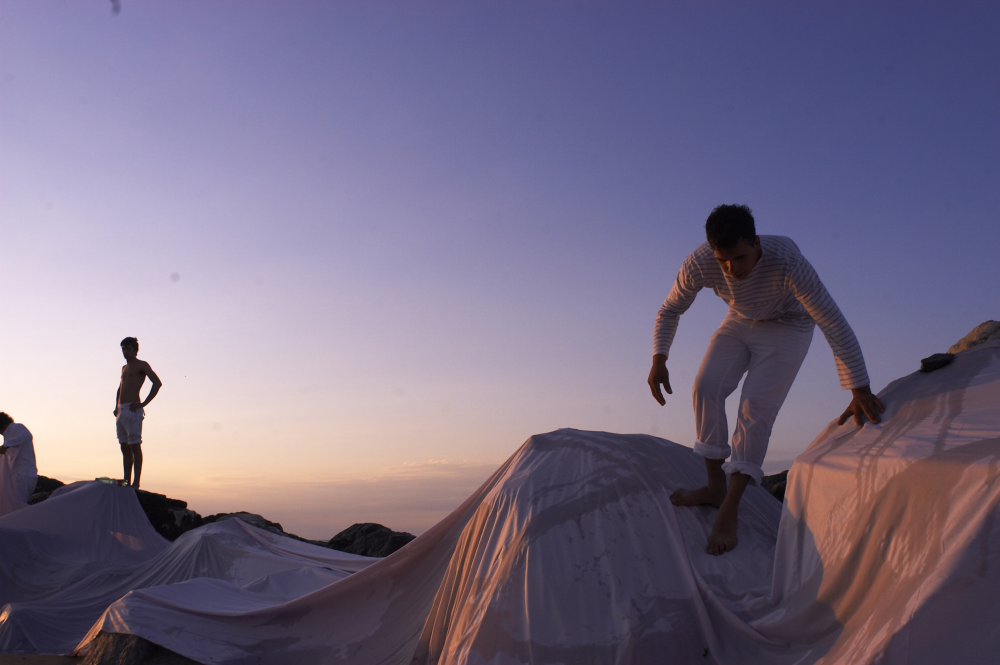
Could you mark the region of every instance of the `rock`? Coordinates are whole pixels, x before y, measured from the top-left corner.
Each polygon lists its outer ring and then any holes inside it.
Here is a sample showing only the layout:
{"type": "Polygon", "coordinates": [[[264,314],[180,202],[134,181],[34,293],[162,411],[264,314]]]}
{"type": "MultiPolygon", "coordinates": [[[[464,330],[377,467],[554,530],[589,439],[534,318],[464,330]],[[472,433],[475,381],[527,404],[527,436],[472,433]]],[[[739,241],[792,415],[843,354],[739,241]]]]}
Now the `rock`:
{"type": "Polygon", "coordinates": [[[58,480],[39,475],[35,486],[34,493],[45,492],[51,492],[60,487],[65,486],[63,482],[58,480]]]}
{"type": "Polygon", "coordinates": [[[379,524],[371,523],[356,523],[333,537],[325,546],[341,551],[372,557],[385,557],[401,548],[416,537],[412,534],[393,531],[379,524]]]}
{"type": "Polygon", "coordinates": [[[989,320],[979,325],[959,341],[948,349],[948,353],[955,354],[991,340],[1000,339],[1000,322],[989,320]]]}
{"type": "Polygon", "coordinates": [[[785,491],[787,482],[787,477],[788,471],[786,470],[779,473],[763,477],[760,484],[765,489],[773,496],[780,501],[783,501],[785,491]]]}
{"type": "Polygon", "coordinates": [[[955,355],[951,353],[937,353],[921,360],[921,365],[919,371],[922,373],[928,373],[944,367],[951,363],[954,359],[955,355]]]}
{"type": "Polygon", "coordinates": [[[29,506],[38,503],[48,498],[53,491],[64,485],[61,481],[43,476],[39,475],[33,492],[29,498],[28,502],[29,506]]]}
{"type": "Polygon", "coordinates": [[[203,525],[206,521],[197,513],[187,509],[187,504],[183,501],[169,498],[164,495],[141,490],[135,490],[139,501],[150,522],[160,535],[168,540],[173,541],[185,532],[203,525]]]}
{"type": "Polygon", "coordinates": [[[287,534],[283,529],[280,523],[271,522],[260,515],[246,512],[237,512],[233,513],[221,513],[208,516],[203,519],[205,524],[236,518],[238,518],[247,523],[270,532],[280,535],[292,537],[298,540],[305,540],[291,534],[287,534]]]}
{"type": "Polygon", "coordinates": [[[92,642],[90,652],[79,665],[197,665],[196,661],[191,660],[145,639],[134,635],[101,632],[92,642]]]}

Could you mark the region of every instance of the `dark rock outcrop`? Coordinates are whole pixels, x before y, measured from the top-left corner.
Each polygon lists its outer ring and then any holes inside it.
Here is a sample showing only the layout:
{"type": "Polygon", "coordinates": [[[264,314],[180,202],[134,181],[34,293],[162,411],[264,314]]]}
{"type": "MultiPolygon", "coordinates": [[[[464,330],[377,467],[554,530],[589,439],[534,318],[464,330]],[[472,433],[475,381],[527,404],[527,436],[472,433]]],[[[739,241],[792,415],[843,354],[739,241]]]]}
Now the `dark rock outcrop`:
{"type": "Polygon", "coordinates": [[[393,531],[381,525],[373,523],[356,523],[333,537],[326,545],[332,549],[365,556],[378,557],[385,557],[401,548],[415,538],[413,534],[393,531]]]}
{"type": "Polygon", "coordinates": [[[919,372],[924,373],[929,373],[942,368],[950,364],[954,359],[956,355],[949,353],[937,353],[921,360],[919,372]]]}
{"type": "Polygon", "coordinates": [[[58,480],[39,475],[33,492],[28,501],[29,505],[35,504],[48,498],[53,491],[64,485],[64,483],[58,480]]]}
{"type": "Polygon", "coordinates": [[[197,665],[196,661],[191,660],[145,639],[134,635],[101,632],[92,642],[90,652],[79,665],[197,665]]]}
{"type": "Polygon", "coordinates": [[[141,489],[136,491],[139,502],[150,522],[160,535],[168,540],[173,541],[185,532],[203,525],[206,521],[197,513],[187,509],[187,503],[183,501],[169,498],[164,495],[150,492],[141,489]]]}
{"type": "Polygon", "coordinates": [[[285,532],[280,523],[271,522],[260,515],[246,512],[237,512],[233,513],[220,513],[208,516],[204,518],[204,523],[207,524],[234,518],[238,518],[247,523],[275,534],[292,537],[299,540],[306,540],[285,532]]]}
{"type": "Polygon", "coordinates": [[[769,492],[773,496],[780,501],[783,501],[786,487],[788,470],[776,474],[762,477],[761,486],[769,492]]]}

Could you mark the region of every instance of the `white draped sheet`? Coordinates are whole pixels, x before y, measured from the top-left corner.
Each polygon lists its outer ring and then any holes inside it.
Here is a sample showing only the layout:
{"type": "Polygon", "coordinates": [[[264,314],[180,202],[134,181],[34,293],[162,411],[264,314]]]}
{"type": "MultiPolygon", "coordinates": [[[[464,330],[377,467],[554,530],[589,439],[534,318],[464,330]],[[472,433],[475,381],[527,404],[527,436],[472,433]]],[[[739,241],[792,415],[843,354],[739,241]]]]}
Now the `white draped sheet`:
{"type": "Polygon", "coordinates": [[[654,437],[565,430],[531,437],[478,491],[448,517],[395,554],[329,584],[270,578],[267,591],[218,579],[197,578],[132,591],[110,605],[78,646],[82,654],[100,631],[134,633],[202,663],[290,663],[440,664],[598,663],[885,664],[991,663],[999,650],[1000,566],[1000,343],[992,342],[959,354],[954,363],[929,375],[916,373],[898,380],[879,393],[887,408],[880,425],[830,424],[791,467],[784,507],[759,488],[749,487],[741,505],[738,549],[718,558],[703,552],[716,511],[709,508],[676,508],[667,500],[672,489],[703,481],[704,464],[690,449],[654,437]]]}
{"type": "Polygon", "coordinates": [[[16,456],[16,448],[12,450],[0,458],[0,517],[22,509],[28,506],[27,502],[19,497],[18,486],[18,480],[12,468],[11,460],[4,459],[10,456],[16,456]]]}
{"type": "Polygon", "coordinates": [[[40,504],[0,520],[0,602],[5,603],[0,613],[0,653],[69,653],[108,606],[131,591],[152,587],[173,588],[194,579],[217,585],[222,594],[231,587],[240,590],[246,602],[277,603],[330,584],[364,568],[377,560],[312,545],[260,530],[237,519],[218,522],[184,534],[171,544],[154,531],[131,488],[88,482],[61,488],[57,495],[40,504]]]}

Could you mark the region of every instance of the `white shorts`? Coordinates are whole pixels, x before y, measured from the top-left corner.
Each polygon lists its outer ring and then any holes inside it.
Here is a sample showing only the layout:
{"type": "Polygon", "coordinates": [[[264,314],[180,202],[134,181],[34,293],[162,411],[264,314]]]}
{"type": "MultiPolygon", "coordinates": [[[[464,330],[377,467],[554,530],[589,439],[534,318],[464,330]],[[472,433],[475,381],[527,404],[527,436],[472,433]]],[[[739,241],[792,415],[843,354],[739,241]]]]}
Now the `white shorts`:
{"type": "Polygon", "coordinates": [[[142,443],[141,438],[142,424],[144,417],[144,412],[141,407],[134,412],[130,409],[131,403],[125,403],[119,405],[118,413],[116,421],[117,434],[118,440],[121,445],[139,445],[142,443]]]}

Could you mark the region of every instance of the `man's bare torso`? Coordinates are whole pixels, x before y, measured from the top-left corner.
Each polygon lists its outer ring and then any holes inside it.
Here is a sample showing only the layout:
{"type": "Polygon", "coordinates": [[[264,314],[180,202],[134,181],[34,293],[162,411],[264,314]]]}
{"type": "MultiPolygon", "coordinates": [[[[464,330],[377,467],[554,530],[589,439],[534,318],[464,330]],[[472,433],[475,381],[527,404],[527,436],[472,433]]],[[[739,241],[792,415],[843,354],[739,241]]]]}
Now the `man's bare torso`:
{"type": "Polygon", "coordinates": [[[145,380],[147,375],[151,371],[146,361],[137,360],[130,362],[123,366],[119,391],[119,404],[140,403],[140,390],[145,380]]]}

